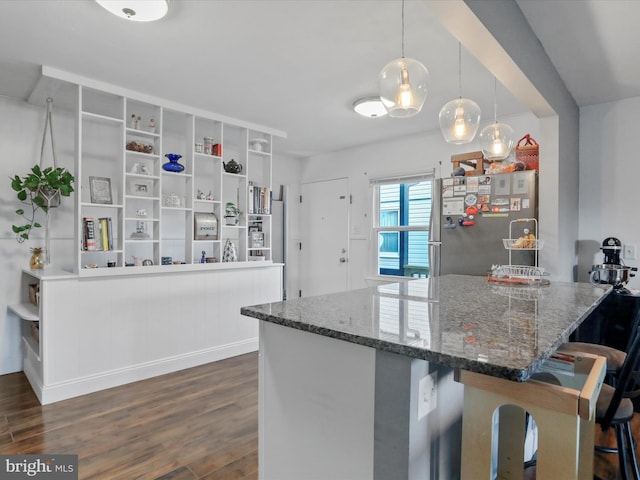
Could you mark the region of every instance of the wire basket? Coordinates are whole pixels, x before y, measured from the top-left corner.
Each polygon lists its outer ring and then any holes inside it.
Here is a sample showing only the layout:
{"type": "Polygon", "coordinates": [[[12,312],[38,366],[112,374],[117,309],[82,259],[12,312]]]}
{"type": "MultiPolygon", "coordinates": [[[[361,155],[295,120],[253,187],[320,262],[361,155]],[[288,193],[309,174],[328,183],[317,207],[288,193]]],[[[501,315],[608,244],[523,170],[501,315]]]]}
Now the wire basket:
{"type": "Polygon", "coordinates": [[[518,162],[522,162],[527,170],[539,170],[539,144],[528,134],[527,134],[519,140],[515,148],[516,159],[518,162]]]}
{"type": "Polygon", "coordinates": [[[508,285],[546,285],[550,282],[543,278],[546,274],[543,268],[535,266],[523,265],[493,265],[491,272],[487,278],[490,282],[508,285]]]}
{"type": "Polygon", "coordinates": [[[537,300],[541,297],[542,293],[542,288],[530,287],[525,286],[523,287],[516,287],[500,285],[494,285],[493,291],[500,295],[505,296],[512,298],[524,300],[529,300],[533,301],[537,300]]]}
{"type": "Polygon", "coordinates": [[[538,278],[542,277],[545,273],[542,267],[522,265],[500,265],[494,275],[495,276],[517,277],[526,278],[538,278]]]}
{"type": "Polygon", "coordinates": [[[503,241],[504,248],[508,250],[538,250],[542,249],[544,241],[540,239],[529,239],[520,238],[516,239],[502,239],[503,241]]]}

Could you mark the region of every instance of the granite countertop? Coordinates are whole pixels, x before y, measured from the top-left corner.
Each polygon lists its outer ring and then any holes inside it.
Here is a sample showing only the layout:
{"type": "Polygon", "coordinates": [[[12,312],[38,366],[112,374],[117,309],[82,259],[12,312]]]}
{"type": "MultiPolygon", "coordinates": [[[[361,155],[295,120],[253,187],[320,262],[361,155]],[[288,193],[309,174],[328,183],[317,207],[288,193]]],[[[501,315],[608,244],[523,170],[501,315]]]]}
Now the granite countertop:
{"type": "Polygon", "coordinates": [[[515,381],[525,381],[570,335],[607,295],[612,286],[552,281],[551,285],[511,287],[488,282],[484,276],[447,275],[320,296],[303,298],[241,308],[241,314],[261,320],[394,353],[515,381]]]}

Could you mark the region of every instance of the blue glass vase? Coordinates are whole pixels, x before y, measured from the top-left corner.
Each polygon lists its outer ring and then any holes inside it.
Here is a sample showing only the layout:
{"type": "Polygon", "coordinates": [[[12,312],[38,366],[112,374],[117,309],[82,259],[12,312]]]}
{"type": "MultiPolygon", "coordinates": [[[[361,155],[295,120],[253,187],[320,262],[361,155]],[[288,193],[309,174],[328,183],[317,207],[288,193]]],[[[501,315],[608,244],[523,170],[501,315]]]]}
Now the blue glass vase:
{"type": "Polygon", "coordinates": [[[178,154],[169,153],[164,156],[170,160],[166,163],[161,167],[166,171],[173,172],[182,172],[185,167],[181,164],[177,162],[182,156],[178,154]]]}

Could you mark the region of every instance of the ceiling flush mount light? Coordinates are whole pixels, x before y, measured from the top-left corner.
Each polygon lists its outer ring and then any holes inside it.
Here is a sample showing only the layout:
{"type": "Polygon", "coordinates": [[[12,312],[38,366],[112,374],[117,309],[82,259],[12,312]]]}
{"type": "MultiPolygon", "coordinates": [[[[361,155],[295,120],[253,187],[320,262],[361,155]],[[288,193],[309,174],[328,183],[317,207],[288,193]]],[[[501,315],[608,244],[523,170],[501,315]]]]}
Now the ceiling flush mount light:
{"type": "Polygon", "coordinates": [[[158,20],[165,16],[168,10],[170,0],[95,0],[98,4],[110,12],[122,18],[134,21],[146,22],[158,20]]]}
{"type": "Polygon", "coordinates": [[[439,122],[442,133],[446,142],[453,144],[466,144],[471,142],[474,138],[479,127],[480,117],[480,108],[473,100],[462,98],[461,67],[461,46],[459,42],[459,97],[446,103],[442,108],[439,114],[439,122]]]}
{"type": "Polygon", "coordinates": [[[368,97],[360,98],[353,103],[353,108],[355,112],[363,116],[370,118],[378,118],[386,115],[387,111],[384,106],[379,96],[370,96],[368,97]]]}
{"type": "Polygon", "coordinates": [[[514,143],[513,128],[506,124],[497,122],[497,99],[496,95],[497,81],[494,76],[494,123],[483,128],[479,135],[479,138],[484,156],[488,160],[493,161],[506,159],[509,155],[514,143]]]}
{"type": "Polygon", "coordinates": [[[413,116],[419,113],[426,99],[429,76],[428,71],[424,65],[418,61],[404,56],[404,0],[402,0],[402,57],[387,64],[379,74],[379,81],[380,97],[385,108],[391,117],[403,118],[413,116]]]}

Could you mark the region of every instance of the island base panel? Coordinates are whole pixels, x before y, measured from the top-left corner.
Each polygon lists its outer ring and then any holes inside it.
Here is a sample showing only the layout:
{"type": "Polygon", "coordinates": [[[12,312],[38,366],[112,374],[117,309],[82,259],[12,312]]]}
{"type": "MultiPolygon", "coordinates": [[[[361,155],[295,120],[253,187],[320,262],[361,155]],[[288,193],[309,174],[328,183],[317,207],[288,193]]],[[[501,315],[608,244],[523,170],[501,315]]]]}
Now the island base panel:
{"type": "Polygon", "coordinates": [[[452,370],[435,364],[261,321],[260,330],[260,480],[308,480],[334,478],[347,478],[351,480],[424,479],[434,480],[459,478],[463,393],[462,386],[454,381],[452,370]],[[419,383],[427,374],[437,379],[435,396],[437,408],[418,419],[419,383]]]}

